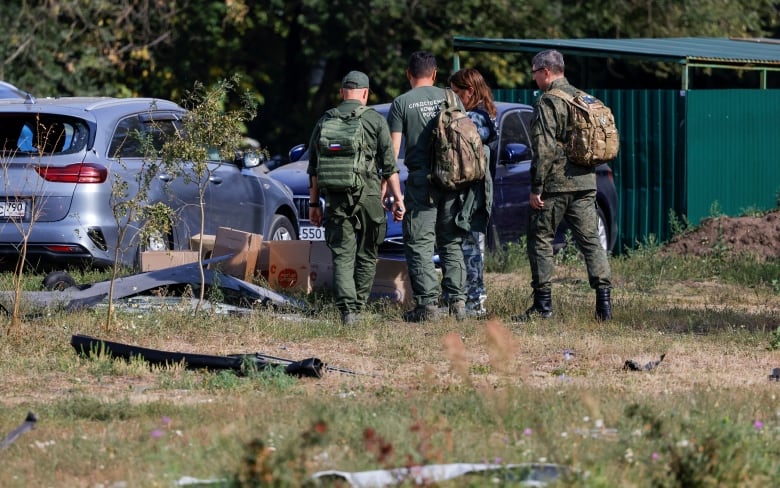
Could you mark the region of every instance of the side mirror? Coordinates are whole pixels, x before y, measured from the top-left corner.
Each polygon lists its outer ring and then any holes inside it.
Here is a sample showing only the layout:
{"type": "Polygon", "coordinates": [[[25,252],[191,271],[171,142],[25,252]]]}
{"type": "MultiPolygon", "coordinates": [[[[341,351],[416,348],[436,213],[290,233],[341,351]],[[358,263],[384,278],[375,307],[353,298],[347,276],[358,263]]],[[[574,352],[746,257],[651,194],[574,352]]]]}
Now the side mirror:
{"type": "Polygon", "coordinates": [[[526,144],[516,143],[511,143],[506,145],[504,152],[504,157],[501,161],[505,164],[516,164],[531,159],[531,150],[526,144]]]}
{"type": "Polygon", "coordinates": [[[307,148],[305,144],[299,144],[290,149],[288,156],[290,162],[296,162],[301,159],[307,148]]]}
{"type": "Polygon", "coordinates": [[[236,165],[242,168],[254,168],[260,166],[265,159],[265,155],[261,152],[257,152],[252,150],[235,150],[235,156],[234,161],[236,165]]]}
{"type": "Polygon", "coordinates": [[[248,151],[243,154],[242,163],[243,167],[248,168],[252,168],[260,166],[265,159],[264,154],[253,151],[248,151]]]}

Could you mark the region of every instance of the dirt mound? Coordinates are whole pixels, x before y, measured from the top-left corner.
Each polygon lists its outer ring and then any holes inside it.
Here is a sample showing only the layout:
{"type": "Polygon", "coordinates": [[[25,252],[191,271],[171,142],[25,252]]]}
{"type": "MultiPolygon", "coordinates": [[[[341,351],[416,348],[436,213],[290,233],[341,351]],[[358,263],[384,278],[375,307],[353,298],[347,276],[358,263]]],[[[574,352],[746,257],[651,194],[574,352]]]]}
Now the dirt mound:
{"type": "Polygon", "coordinates": [[[669,254],[707,256],[719,253],[731,256],[752,254],[760,259],[775,259],[780,258],[780,209],[760,216],[726,217],[709,218],[702,221],[698,227],[674,238],[663,248],[662,253],[669,254]]]}

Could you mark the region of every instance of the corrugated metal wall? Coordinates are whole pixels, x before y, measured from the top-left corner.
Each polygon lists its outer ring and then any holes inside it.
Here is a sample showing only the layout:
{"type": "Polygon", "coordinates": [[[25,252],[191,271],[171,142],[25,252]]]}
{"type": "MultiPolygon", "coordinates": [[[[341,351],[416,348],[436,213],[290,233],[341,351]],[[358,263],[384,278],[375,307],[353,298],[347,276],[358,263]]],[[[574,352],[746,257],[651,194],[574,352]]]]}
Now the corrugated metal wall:
{"type": "Polygon", "coordinates": [[[720,213],[728,215],[739,215],[751,210],[765,210],[777,207],[780,194],[780,90],[693,90],[688,92],[687,120],[688,124],[687,160],[688,176],[688,216],[692,223],[698,223],[701,218],[710,216],[716,206],[720,213]]]}
{"type": "MultiPolygon", "coordinates": [[[[682,120],[684,115],[685,99],[681,92],[674,90],[602,90],[594,89],[588,91],[605,102],[613,111],[621,138],[621,148],[618,158],[610,164],[613,170],[619,200],[618,217],[619,236],[614,253],[620,253],[626,248],[635,248],[636,244],[646,242],[650,235],[663,241],[670,237],[669,215],[671,209],[678,217],[686,213],[685,197],[686,183],[684,141],[682,120]]],[[[536,98],[534,90],[507,90],[496,90],[494,94],[497,100],[533,104],[536,98]]]]}

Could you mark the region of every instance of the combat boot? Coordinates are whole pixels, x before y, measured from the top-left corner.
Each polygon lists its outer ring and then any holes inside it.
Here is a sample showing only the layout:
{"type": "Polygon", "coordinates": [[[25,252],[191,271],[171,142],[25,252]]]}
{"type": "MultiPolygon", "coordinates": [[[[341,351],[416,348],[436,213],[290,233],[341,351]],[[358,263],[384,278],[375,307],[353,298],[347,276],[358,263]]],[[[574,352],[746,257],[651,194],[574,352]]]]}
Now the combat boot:
{"type": "Polygon", "coordinates": [[[457,321],[462,321],[466,319],[467,315],[466,308],[466,304],[464,300],[457,300],[459,301],[452,302],[449,306],[449,313],[456,318],[457,321]]]}
{"type": "Polygon", "coordinates": [[[414,309],[404,312],[403,316],[403,320],[407,322],[417,323],[434,321],[439,319],[439,314],[438,307],[434,304],[429,304],[427,305],[417,305],[414,309]]]}
{"type": "Polygon", "coordinates": [[[610,288],[602,288],[596,290],[596,305],[595,316],[598,321],[607,321],[612,319],[611,294],[610,288]]]}
{"type": "Polygon", "coordinates": [[[524,322],[536,317],[544,319],[552,317],[552,303],[551,290],[534,290],[534,297],[532,306],[523,314],[516,315],[512,317],[512,320],[516,322],[524,322]]]}

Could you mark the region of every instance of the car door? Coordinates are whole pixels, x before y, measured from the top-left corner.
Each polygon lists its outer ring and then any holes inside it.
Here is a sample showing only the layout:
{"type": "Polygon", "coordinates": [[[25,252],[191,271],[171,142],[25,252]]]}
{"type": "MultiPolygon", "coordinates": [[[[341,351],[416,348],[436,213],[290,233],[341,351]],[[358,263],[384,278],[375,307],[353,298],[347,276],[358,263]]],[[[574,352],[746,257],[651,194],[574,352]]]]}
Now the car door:
{"type": "Polygon", "coordinates": [[[264,191],[260,181],[251,169],[242,169],[238,161],[219,161],[218,155],[213,154],[209,163],[208,183],[206,189],[206,224],[205,233],[214,235],[219,227],[227,227],[253,233],[263,234],[264,211],[264,191]]]}
{"type": "Polygon", "coordinates": [[[529,127],[533,112],[526,107],[508,109],[500,114],[498,122],[499,128],[498,150],[494,175],[494,201],[490,232],[502,242],[518,241],[520,237],[526,234],[528,221],[530,184],[530,168],[532,153],[529,127]]]}
{"type": "MultiPolygon", "coordinates": [[[[112,172],[116,181],[123,181],[134,185],[135,189],[130,191],[130,196],[134,196],[139,184],[147,186],[148,195],[145,201],[149,204],[162,203],[172,209],[175,215],[172,223],[173,231],[174,247],[187,247],[189,237],[199,221],[197,184],[190,181],[186,175],[191,169],[189,164],[185,163],[176,168],[167,168],[161,161],[152,159],[152,151],[159,154],[166,139],[176,132],[180,125],[181,113],[162,111],[149,111],[131,115],[119,120],[113,132],[107,156],[115,161],[112,172]],[[154,173],[148,181],[137,181],[148,168],[154,168],[154,173]]],[[[129,247],[135,236],[127,235],[124,245],[129,247]]]]}

